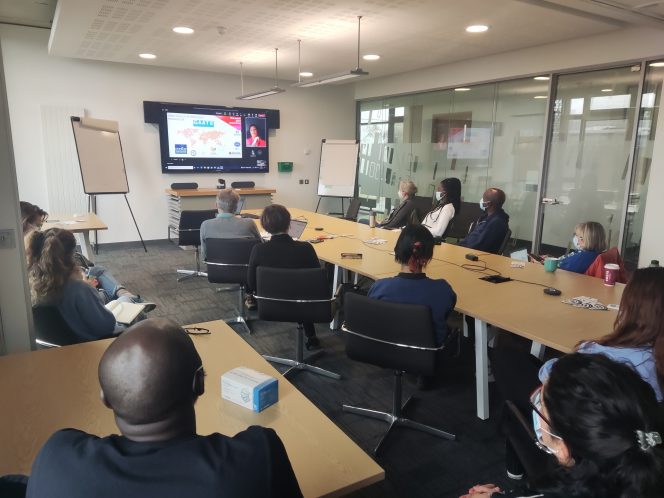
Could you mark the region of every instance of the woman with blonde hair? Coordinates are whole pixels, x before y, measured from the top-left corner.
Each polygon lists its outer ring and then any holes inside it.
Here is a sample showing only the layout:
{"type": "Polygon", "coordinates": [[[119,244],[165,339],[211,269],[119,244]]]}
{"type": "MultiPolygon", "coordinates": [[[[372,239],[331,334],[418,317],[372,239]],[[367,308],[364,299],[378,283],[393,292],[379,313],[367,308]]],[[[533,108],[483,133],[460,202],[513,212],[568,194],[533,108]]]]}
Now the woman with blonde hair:
{"type": "Polygon", "coordinates": [[[574,250],[567,255],[559,259],[559,268],[569,271],[583,274],[590,266],[599,255],[607,249],[606,233],[602,225],[599,223],[591,221],[576,224],[573,240],[574,250]]]}
{"type": "Polygon", "coordinates": [[[415,204],[413,200],[418,190],[414,182],[407,180],[403,180],[399,182],[398,196],[401,202],[391,213],[386,221],[375,226],[387,229],[399,229],[407,225],[411,215],[415,208],[415,204]]]}
{"type": "MultiPolygon", "coordinates": [[[[104,305],[103,299],[94,287],[83,278],[83,274],[74,257],[76,242],[73,234],[65,229],[52,228],[44,231],[34,231],[29,234],[26,241],[27,262],[32,301],[34,305],[47,305],[56,307],[65,321],[75,334],[78,343],[107,337],[118,331],[122,330],[122,326],[116,323],[114,316],[104,305]]],[[[120,296],[119,301],[126,298],[120,296]]],[[[126,300],[131,301],[127,296],[126,300]]]]}

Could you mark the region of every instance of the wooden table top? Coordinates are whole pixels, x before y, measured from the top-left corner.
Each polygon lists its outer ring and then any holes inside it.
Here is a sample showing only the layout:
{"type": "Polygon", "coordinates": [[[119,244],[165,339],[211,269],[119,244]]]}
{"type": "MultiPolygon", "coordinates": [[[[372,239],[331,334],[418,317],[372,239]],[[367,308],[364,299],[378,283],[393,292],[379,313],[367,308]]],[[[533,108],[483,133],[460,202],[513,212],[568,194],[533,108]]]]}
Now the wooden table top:
{"type": "MultiPolygon", "coordinates": [[[[576,344],[582,340],[599,338],[612,330],[616,312],[581,309],[562,303],[562,299],[580,296],[594,297],[604,304],[619,304],[624,286],[618,283],[613,287],[604,286],[601,279],[561,270],[551,273],[545,272],[542,265],[528,262],[523,269],[511,268],[512,259],[450,244],[442,244],[434,248],[434,258],[426,268],[426,274],[432,278],[445,278],[458,295],[456,310],[501,328],[563,352],[573,351],[576,344]],[[510,282],[494,284],[480,280],[481,276],[492,272],[476,273],[460,266],[484,263],[508,277],[535,283],[510,282]],[[542,286],[550,286],[562,291],[561,296],[544,295],[542,286]],[[467,253],[477,254],[481,261],[473,262],[464,258],[467,253]]],[[[373,279],[384,278],[396,275],[400,268],[391,254],[400,232],[396,230],[386,230],[299,209],[288,208],[293,217],[307,218],[308,224],[301,239],[310,239],[331,233],[344,236],[313,245],[319,258],[373,279]],[[363,252],[363,260],[340,259],[341,252],[363,252]],[[386,239],[387,243],[378,246],[362,243],[374,237],[386,239]],[[322,227],[324,231],[316,231],[314,227],[322,227]]]]}
{"type": "MultiPolygon", "coordinates": [[[[195,189],[165,189],[166,194],[182,197],[213,196],[216,196],[220,189],[212,188],[199,188],[195,189]]],[[[233,189],[240,195],[264,195],[276,193],[276,189],[270,188],[259,188],[243,188],[233,189]]]]}
{"type": "Polygon", "coordinates": [[[79,215],[50,215],[48,220],[43,224],[42,229],[43,230],[50,228],[59,228],[66,229],[74,233],[77,233],[94,230],[107,230],[108,226],[94,213],[86,213],[79,215]]]}
{"type": "MultiPolygon", "coordinates": [[[[231,436],[252,425],[260,425],[273,428],[283,441],[305,497],[339,496],[382,480],[385,472],[360,448],[288,381],[271,366],[236,333],[221,320],[196,325],[211,330],[211,335],[192,336],[206,371],[206,392],[196,403],[197,429],[199,434],[218,432],[231,436]],[[223,373],[238,366],[246,366],[279,378],[279,402],[260,413],[255,413],[225,400],[220,397],[220,378],[223,373]]],[[[99,359],[111,340],[105,340],[60,348],[0,357],[0,399],[5,400],[0,427],[0,475],[11,473],[29,473],[32,461],[47,438],[58,429],[72,427],[102,436],[118,432],[112,413],[100,402],[97,369],[99,359]]]]}

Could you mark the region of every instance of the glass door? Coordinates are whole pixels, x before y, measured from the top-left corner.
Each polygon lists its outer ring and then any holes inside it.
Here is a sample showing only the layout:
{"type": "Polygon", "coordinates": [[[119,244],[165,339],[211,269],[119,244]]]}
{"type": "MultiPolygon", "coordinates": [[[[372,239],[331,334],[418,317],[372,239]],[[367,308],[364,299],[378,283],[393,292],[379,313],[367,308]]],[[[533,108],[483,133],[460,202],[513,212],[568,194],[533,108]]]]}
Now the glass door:
{"type": "Polygon", "coordinates": [[[547,169],[541,197],[542,201],[539,252],[559,256],[565,253],[570,247],[575,225],[581,222],[592,221],[601,223],[606,231],[609,247],[620,246],[620,225],[625,212],[626,191],[630,180],[630,160],[639,106],[638,98],[641,75],[640,64],[620,68],[559,76],[555,85],[547,169]]]}

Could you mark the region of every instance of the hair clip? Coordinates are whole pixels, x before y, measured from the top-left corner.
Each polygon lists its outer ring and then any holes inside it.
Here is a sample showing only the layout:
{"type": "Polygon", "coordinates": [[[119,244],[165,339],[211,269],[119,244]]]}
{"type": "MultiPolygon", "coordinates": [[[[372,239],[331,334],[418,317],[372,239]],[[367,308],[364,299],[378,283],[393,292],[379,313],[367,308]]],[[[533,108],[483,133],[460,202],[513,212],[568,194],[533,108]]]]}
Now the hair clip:
{"type": "Polygon", "coordinates": [[[645,432],[640,430],[636,430],[637,441],[642,451],[646,451],[651,448],[656,446],[662,444],[662,438],[659,432],[654,431],[650,432],[645,432]]]}

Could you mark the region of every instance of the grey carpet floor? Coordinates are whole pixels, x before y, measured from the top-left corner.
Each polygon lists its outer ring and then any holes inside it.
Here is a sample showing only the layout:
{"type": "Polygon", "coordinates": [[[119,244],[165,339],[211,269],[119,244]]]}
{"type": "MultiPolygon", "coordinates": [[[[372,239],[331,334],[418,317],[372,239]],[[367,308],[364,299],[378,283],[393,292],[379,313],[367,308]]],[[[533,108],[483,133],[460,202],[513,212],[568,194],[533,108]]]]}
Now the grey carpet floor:
{"type": "MultiPolygon", "coordinates": [[[[491,385],[491,418],[484,422],[475,417],[475,392],[473,347],[471,341],[461,340],[459,355],[448,352],[432,390],[419,391],[411,378],[404,381],[404,398],[414,393],[415,399],[407,414],[411,418],[456,434],[458,441],[449,441],[406,429],[398,429],[388,439],[377,461],[386,471],[385,481],[355,493],[355,497],[457,497],[474,484],[491,482],[509,487],[511,483],[505,478],[503,440],[498,431],[498,417],[501,401],[491,385]]],[[[96,263],[106,266],[128,289],[159,305],[150,315],[172,319],[181,325],[220,319],[232,315],[235,303],[234,294],[215,292],[216,287],[203,278],[196,278],[177,283],[175,268],[193,269],[195,253],[183,250],[168,241],[150,241],[147,253],[136,243],[102,245],[96,263]]],[[[388,424],[341,412],[342,403],[389,411],[392,399],[393,377],[391,372],[350,360],[345,356],[343,340],[339,332],[333,332],[325,325],[317,325],[317,333],[326,352],[315,365],[340,373],[341,381],[301,372],[291,378],[292,383],[361,447],[370,454],[388,424]]],[[[258,353],[290,357],[294,352],[294,324],[252,321],[252,335],[237,327],[239,333],[258,353]]]]}

